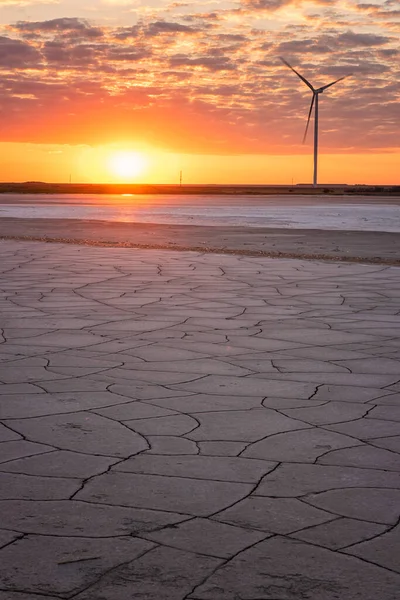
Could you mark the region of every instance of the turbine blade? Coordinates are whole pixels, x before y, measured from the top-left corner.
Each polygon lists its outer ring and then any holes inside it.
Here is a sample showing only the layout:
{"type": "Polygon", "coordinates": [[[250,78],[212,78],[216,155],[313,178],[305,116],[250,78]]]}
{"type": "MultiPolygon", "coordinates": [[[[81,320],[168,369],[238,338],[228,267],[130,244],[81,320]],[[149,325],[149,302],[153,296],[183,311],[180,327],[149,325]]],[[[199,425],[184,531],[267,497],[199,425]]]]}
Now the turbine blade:
{"type": "Polygon", "coordinates": [[[322,91],[345,79],[346,78],[351,76],[351,74],[344,76],[318,89],[322,91]]]}
{"type": "Polygon", "coordinates": [[[313,87],[310,82],[293,68],[283,57],[279,57],[281,61],[297,75],[313,92],[315,91],[313,87]]]}
{"type": "Polygon", "coordinates": [[[304,134],[302,143],[304,144],[306,140],[307,135],[310,121],[313,107],[315,98],[315,93],[313,93],[313,94],[308,115],[308,117],[305,132],[304,134]]]}

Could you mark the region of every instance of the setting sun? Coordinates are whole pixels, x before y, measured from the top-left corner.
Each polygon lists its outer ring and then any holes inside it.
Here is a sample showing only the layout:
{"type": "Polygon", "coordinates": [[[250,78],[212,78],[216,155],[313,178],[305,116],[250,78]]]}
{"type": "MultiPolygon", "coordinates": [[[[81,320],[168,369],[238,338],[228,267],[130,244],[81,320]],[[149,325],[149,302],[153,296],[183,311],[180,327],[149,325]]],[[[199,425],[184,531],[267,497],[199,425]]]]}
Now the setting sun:
{"type": "Polygon", "coordinates": [[[115,177],[124,180],[129,180],[135,178],[143,172],[146,166],[147,162],[144,156],[135,152],[121,151],[112,154],[108,162],[109,169],[115,177]]]}

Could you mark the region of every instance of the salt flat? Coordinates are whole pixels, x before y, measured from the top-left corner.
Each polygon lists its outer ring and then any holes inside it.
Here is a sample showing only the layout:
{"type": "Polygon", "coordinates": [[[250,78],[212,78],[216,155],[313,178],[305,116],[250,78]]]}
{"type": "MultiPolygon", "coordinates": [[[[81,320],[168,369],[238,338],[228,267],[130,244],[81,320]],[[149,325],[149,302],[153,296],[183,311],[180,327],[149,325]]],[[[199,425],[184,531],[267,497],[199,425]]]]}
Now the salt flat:
{"type": "Polygon", "coordinates": [[[96,194],[21,194],[1,193],[0,198],[0,214],[1,218],[103,221],[114,223],[140,223],[182,226],[192,225],[210,228],[223,227],[298,229],[315,229],[331,231],[385,232],[400,233],[400,198],[396,196],[377,196],[359,195],[327,196],[322,193],[314,196],[297,194],[291,195],[276,195],[226,194],[222,195],[190,194],[106,195],[96,194]]]}
{"type": "Polygon", "coordinates": [[[0,441],[0,600],[68,599],[85,600],[299,600],[396,600],[399,591],[400,423],[400,268],[392,266],[294,260],[188,252],[93,247],[3,240],[1,248],[0,441]]]}

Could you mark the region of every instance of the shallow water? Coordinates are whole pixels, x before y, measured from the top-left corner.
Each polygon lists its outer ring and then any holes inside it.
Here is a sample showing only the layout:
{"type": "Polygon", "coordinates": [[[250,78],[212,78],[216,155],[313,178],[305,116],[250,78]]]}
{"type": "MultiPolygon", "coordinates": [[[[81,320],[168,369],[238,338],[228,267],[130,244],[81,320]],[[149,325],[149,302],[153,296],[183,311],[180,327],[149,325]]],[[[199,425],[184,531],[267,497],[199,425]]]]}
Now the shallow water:
{"type": "Polygon", "coordinates": [[[88,196],[70,195],[56,196],[3,194],[0,199],[0,217],[74,219],[185,225],[265,227],[278,228],[400,232],[400,204],[384,198],[334,198],[298,196],[290,198],[279,196],[272,197],[232,196],[204,196],[198,195],[168,196],[116,196],[92,195],[88,196]]]}

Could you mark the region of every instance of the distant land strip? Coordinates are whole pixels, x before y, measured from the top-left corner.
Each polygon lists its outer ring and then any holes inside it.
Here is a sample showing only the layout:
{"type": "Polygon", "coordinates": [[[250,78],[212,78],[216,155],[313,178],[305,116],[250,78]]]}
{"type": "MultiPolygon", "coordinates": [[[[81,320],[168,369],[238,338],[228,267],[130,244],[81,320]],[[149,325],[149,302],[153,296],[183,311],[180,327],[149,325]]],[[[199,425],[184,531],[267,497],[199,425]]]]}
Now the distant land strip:
{"type": "Polygon", "coordinates": [[[159,194],[181,195],[186,194],[219,195],[319,195],[323,194],[332,195],[371,195],[400,196],[400,185],[371,185],[321,184],[316,187],[308,184],[284,185],[219,185],[213,184],[207,185],[199,184],[105,184],[63,183],[53,183],[31,181],[22,183],[12,182],[0,182],[0,193],[37,194],[159,194]]]}

